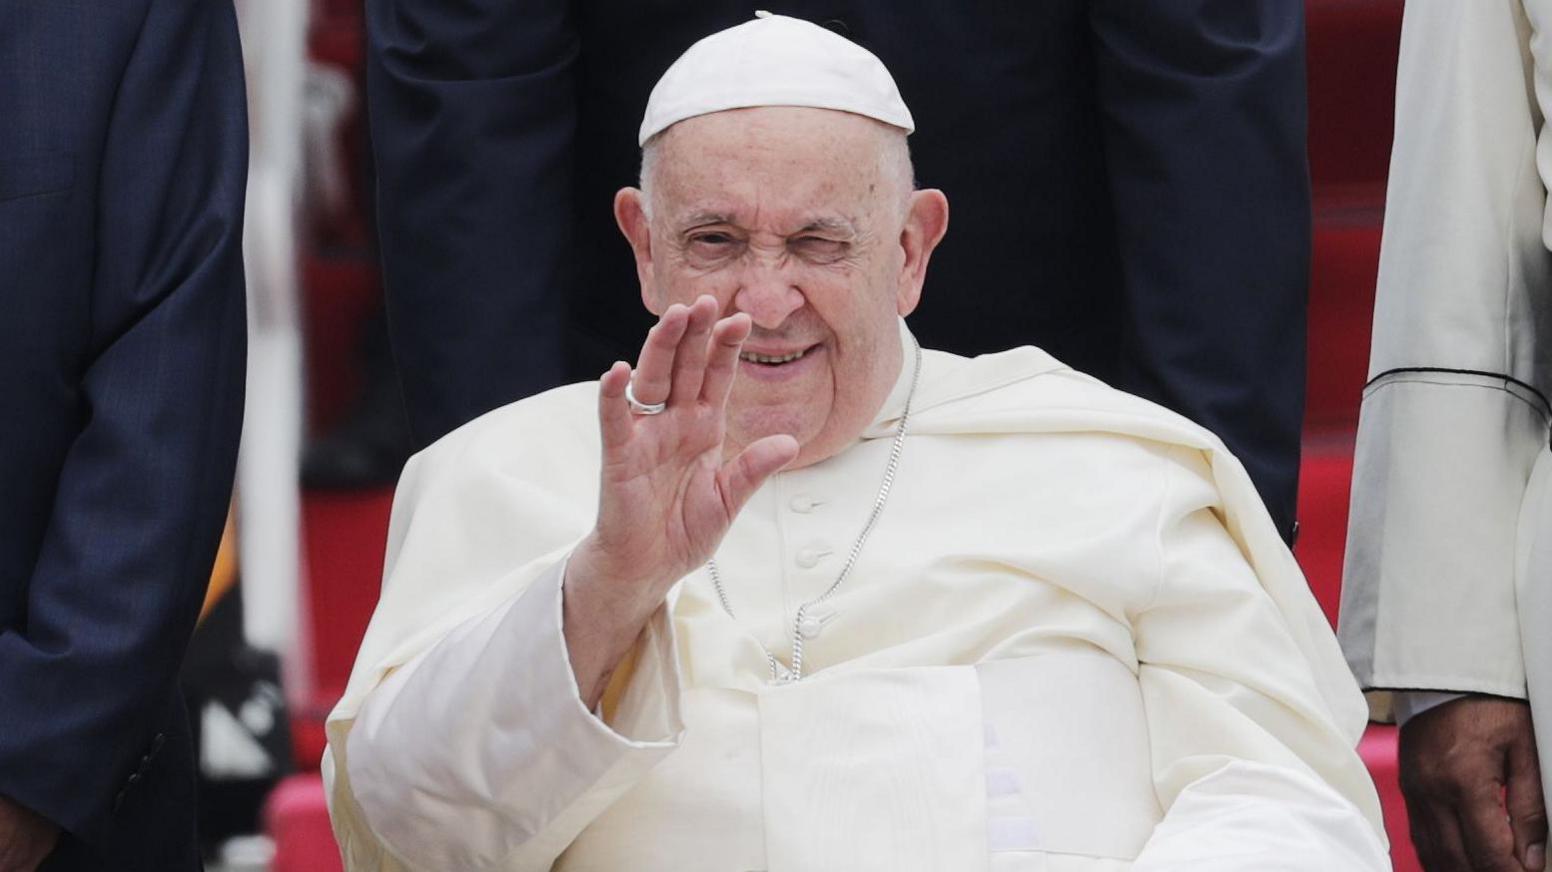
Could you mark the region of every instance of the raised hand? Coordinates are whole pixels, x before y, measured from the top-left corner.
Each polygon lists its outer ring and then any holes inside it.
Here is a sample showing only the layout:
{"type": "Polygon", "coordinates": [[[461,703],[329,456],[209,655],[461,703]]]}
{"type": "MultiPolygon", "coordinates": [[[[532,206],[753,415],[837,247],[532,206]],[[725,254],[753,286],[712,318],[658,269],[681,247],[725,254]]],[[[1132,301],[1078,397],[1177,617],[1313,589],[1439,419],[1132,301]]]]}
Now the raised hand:
{"type": "Polygon", "coordinates": [[[600,380],[599,407],[602,453],[599,510],[595,527],[572,554],[566,575],[566,636],[579,686],[592,705],[611,672],[674,583],[707,561],[750,496],[767,478],[798,455],[798,443],[792,436],[776,435],[755,441],[731,458],[724,458],[725,413],[741,346],[752,328],[748,315],[738,314],[718,320],[716,300],[704,295],[689,306],[670,305],[648,335],[635,371],[618,362],[600,380]],[[666,403],[660,414],[634,414],[625,397],[627,384],[640,404],[666,403]]]}

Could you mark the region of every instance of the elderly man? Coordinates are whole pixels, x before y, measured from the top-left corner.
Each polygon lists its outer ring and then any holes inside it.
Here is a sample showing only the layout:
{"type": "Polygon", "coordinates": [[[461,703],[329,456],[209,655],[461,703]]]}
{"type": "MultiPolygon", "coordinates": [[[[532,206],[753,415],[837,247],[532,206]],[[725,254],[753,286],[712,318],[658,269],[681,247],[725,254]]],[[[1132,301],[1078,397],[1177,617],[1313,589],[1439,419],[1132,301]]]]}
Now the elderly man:
{"type": "Polygon", "coordinates": [[[614,213],[635,254],[644,304],[658,316],[634,369],[618,362],[595,384],[572,385],[505,407],[457,430],[412,461],[397,496],[383,596],[344,699],[330,718],[329,780],[336,831],[351,869],[612,870],[1387,869],[1375,794],[1353,749],[1364,707],[1331,636],[1244,471],[1207,432],[1154,406],[1111,390],[1030,348],[970,360],[919,349],[899,318],[912,311],[949,214],[941,191],[913,189],[906,139],[913,120],[875,57],[825,29],[770,15],[701,40],[662,77],[644,117],[642,187],[619,192],[614,213]]]}

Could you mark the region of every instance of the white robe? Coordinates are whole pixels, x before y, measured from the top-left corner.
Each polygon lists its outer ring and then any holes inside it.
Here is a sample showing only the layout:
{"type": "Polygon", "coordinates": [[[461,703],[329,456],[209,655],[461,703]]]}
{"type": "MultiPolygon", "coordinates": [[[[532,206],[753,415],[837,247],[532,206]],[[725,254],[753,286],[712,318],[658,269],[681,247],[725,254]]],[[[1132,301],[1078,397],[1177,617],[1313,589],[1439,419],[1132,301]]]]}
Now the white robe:
{"type": "Polygon", "coordinates": [[[1547,196],[1552,177],[1552,131],[1544,121],[1552,106],[1552,0],[1409,0],[1405,7],[1397,79],[1396,121],[1377,289],[1372,353],[1358,431],[1341,609],[1341,641],[1378,717],[1391,715],[1393,691],[1455,691],[1529,699],[1535,718],[1544,784],[1552,790],[1552,636],[1543,629],[1552,623],[1552,454],[1548,448],[1552,387],[1552,215],[1547,196]]]}
{"type": "Polygon", "coordinates": [[[1241,468],[1212,436],[1178,417],[1077,374],[1032,348],[971,360],[928,351],[897,478],[890,499],[848,582],[816,612],[824,623],[806,646],[803,682],[773,685],[761,645],[787,660],[793,612],[831,584],[877,493],[908,371],[860,443],[822,464],[777,474],[752,498],[717,553],[737,621],[723,612],[703,570],[688,576],[653,619],[595,716],[581,705],[561,637],[560,584],[566,554],[595,518],[598,456],[594,384],[565,387],[488,414],[413,459],[396,496],[383,595],[344,698],[331,716],[325,768],[337,836],[351,869],[861,872],[871,871],[1388,869],[1376,793],[1353,747],[1365,721],[1361,697],[1303,580],[1241,468]]]}

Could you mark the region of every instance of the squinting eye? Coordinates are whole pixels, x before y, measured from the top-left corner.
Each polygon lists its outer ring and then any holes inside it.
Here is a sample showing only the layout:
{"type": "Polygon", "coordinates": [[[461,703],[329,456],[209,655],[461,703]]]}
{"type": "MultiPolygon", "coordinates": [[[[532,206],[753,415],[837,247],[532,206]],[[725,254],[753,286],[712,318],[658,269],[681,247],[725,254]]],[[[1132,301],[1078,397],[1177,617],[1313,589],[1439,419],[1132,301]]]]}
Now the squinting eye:
{"type": "Polygon", "coordinates": [[[686,252],[688,256],[704,264],[722,262],[738,254],[740,241],[728,233],[718,232],[708,232],[691,236],[687,241],[686,252]]]}
{"type": "Polygon", "coordinates": [[[847,249],[848,244],[843,241],[811,236],[807,236],[796,239],[794,244],[805,254],[816,256],[838,256],[844,253],[847,249]]]}
{"type": "Polygon", "coordinates": [[[690,243],[705,249],[712,249],[724,247],[732,244],[734,240],[730,235],[723,233],[707,233],[691,237],[690,243]]]}

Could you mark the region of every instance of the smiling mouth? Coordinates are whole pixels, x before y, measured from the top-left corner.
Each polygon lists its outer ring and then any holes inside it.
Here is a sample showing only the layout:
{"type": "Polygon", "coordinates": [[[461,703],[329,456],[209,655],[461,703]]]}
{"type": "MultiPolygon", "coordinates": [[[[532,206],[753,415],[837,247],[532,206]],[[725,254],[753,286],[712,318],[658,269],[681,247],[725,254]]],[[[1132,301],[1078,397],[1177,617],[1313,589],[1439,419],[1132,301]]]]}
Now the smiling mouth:
{"type": "Polygon", "coordinates": [[[806,348],[798,351],[783,355],[768,355],[749,352],[742,352],[739,356],[741,361],[768,366],[776,366],[792,362],[800,359],[810,352],[813,348],[806,348]]]}

